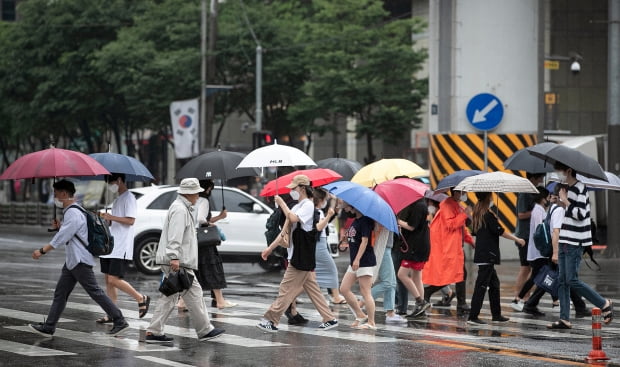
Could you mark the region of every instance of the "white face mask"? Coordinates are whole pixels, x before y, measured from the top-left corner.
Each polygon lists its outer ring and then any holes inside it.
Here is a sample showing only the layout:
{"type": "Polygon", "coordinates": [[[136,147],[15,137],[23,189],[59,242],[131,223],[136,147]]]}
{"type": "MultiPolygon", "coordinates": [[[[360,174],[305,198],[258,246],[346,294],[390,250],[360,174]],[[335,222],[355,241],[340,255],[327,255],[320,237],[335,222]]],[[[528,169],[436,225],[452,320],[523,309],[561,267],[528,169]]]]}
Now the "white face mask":
{"type": "Polygon", "coordinates": [[[428,212],[431,214],[435,214],[436,212],[436,207],[432,205],[429,205],[428,208],[428,212]]]}
{"type": "Polygon", "coordinates": [[[460,201],[462,202],[466,202],[468,198],[467,194],[465,193],[463,193],[460,197],[460,201]]]}
{"type": "Polygon", "coordinates": [[[115,183],[113,184],[108,185],[108,190],[113,194],[117,193],[119,189],[119,188],[118,184],[115,183]]]}
{"type": "Polygon", "coordinates": [[[294,189],[290,191],[290,195],[292,199],[296,201],[299,200],[300,197],[300,193],[294,189]]]}
{"type": "Polygon", "coordinates": [[[561,183],[565,183],[567,177],[563,171],[556,171],[555,173],[558,179],[561,183]]]}
{"type": "Polygon", "coordinates": [[[489,206],[489,208],[492,208],[495,204],[493,200],[491,200],[489,206]]]}
{"type": "Polygon", "coordinates": [[[320,207],[320,209],[324,209],[327,205],[327,201],[323,201],[320,207]]]}
{"type": "Polygon", "coordinates": [[[54,198],[54,204],[57,208],[61,208],[62,210],[63,206],[63,201],[60,199],[54,198]]]}

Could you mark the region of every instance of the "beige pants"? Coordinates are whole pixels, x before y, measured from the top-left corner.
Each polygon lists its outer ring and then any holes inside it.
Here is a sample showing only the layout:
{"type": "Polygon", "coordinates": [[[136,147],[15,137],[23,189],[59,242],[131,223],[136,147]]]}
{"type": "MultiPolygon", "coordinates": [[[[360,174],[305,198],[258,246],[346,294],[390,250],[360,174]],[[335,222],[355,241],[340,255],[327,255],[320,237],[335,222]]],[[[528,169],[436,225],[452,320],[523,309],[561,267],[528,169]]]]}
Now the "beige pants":
{"type": "Polygon", "coordinates": [[[324,321],[334,320],[335,318],[320,290],[314,273],[310,271],[302,271],[294,268],[290,263],[279,286],[279,294],[268,310],[264,315],[264,318],[271,321],[277,326],[281,317],[288,307],[298,295],[305,291],[311,300],[317,310],[321,315],[324,321]]]}
{"type": "MultiPolygon", "coordinates": [[[[210,322],[206,305],[203,298],[203,291],[195,276],[191,288],[183,292],[174,294],[167,297],[159,292],[159,298],[149,326],[146,331],[156,335],[163,335],[165,323],[173,310],[176,310],[176,305],[181,295],[189,312],[190,319],[196,331],[198,337],[203,336],[215,328],[210,322]]],[[[162,266],[162,269],[167,276],[170,270],[169,266],[162,266]]],[[[190,274],[195,275],[192,270],[186,269],[190,274]]]]}

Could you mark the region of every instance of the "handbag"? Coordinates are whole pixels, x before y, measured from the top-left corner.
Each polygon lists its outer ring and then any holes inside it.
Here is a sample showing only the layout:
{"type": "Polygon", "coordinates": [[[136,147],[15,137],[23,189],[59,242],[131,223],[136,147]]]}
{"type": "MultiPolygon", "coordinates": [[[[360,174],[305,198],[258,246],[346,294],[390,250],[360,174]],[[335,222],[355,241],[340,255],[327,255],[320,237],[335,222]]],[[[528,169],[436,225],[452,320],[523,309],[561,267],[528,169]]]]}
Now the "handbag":
{"type": "Polygon", "coordinates": [[[194,279],[193,275],[188,273],[184,268],[180,268],[177,272],[170,272],[167,277],[163,279],[158,290],[166,296],[170,296],[174,294],[190,288],[192,284],[194,279]]]}
{"type": "Polygon", "coordinates": [[[196,230],[197,236],[198,247],[202,247],[219,246],[222,240],[219,230],[216,226],[210,226],[206,227],[201,227],[196,230]]]}
{"type": "Polygon", "coordinates": [[[293,253],[290,264],[297,269],[303,271],[311,271],[315,269],[316,265],[315,257],[317,237],[317,232],[313,230],[309,232],[304,231],[298,223],[297,227],[292,234],[292,241],[294,246],[293,253]]]}
{"type": "Polygon", "coordinates": [[[534,283],[540,288],[549,293],[553,297],[557,297],[558,295],[559,282],[558,275],[558,271],[554,270],[548,265],[544,265],[539,271],[534,279],[534,283]]]}

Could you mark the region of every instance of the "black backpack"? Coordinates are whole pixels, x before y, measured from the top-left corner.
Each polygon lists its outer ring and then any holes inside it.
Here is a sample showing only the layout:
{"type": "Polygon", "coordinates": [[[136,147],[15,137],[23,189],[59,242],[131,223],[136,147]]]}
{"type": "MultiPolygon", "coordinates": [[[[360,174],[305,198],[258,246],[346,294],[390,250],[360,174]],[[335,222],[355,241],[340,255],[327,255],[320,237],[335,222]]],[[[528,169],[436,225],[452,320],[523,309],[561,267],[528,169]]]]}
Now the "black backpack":
{"type": "Polygon", "coordinates": [[[113,237],[110,233],[109,228],[105,220],[104,220],[96,213],[90,212],[77,205],[72,206],[78,209],[86,216],[88,235],[88,244],[76,234],[77,239],[83,244],[92,255],[97,256],[109,255],[113,251],[114,245],[113,237]]]}

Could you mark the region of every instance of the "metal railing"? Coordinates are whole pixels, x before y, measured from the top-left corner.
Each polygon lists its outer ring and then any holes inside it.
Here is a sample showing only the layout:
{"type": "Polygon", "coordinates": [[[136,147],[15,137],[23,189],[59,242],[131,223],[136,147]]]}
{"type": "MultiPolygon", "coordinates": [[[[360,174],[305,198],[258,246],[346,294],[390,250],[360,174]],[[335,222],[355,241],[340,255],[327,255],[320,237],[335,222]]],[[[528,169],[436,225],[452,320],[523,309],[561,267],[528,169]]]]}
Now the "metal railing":
{"type": "Polygon", "coordinates": [[[29,203],[13,202],[11,203],[0,204],[0,224],[34,225],[49,226],[54,214],[54,207],[43,203],[29,203]]]}

